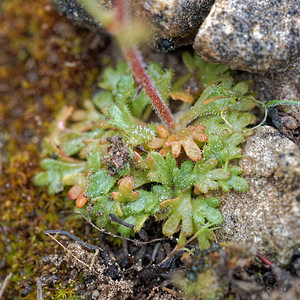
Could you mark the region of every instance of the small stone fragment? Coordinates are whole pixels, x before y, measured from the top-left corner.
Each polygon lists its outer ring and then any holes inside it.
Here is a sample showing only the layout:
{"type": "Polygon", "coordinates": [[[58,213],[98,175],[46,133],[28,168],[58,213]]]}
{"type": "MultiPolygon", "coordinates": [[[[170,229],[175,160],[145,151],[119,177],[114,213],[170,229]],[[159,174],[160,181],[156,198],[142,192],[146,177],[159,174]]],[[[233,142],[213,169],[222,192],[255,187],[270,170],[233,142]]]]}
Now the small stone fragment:
{"type": "Polygon", "coordinates": [[[298,127],[298,123],[296,119],[294,117],[290,116],[285,116],[281,118],[282,123],[283,123],[286,128],[292,130],[296,130],[298,127]]]}
{"type": "Polygon", "coordinates": [[[291,259],[290,265],[291,273],[299,278],[300,278],[300,248],[296,250],[291,259]]]}
{"type": "Polygon", "coordinates": [[[221,0],[216,0],[209,14],[200,28],[194,43],[194,48],[199,55],[204,59],[212,62],[225,64],[234,69],[238,69],[252,72],[269,71],[278,71],[287,68],[296,58],[300,56],[300,0],[235,0],[231,1],[221,0]]]}
{"type": "Polygon", "coordinates": [[[248,138],[244,148],[244,156],[240,161],[240,165],[244,170],[244,175],[250,186],[249,190],[245,193],[240,193],[232,191],[231,193],[217,193],[221,200],[220,208],[224,219],[221,229],[217,231],[218,241],[232,241],[249,246],[254,245],[260,253],[276,264],[283,266],[287,265],[290,261],[293,254],[298,248],[300,244],[300,202],[297,200],[300,194],[300,151],[295,144],[281,134],[274,128],[268,126],[264,126],[259,128],[254,136],[248,138]]]}

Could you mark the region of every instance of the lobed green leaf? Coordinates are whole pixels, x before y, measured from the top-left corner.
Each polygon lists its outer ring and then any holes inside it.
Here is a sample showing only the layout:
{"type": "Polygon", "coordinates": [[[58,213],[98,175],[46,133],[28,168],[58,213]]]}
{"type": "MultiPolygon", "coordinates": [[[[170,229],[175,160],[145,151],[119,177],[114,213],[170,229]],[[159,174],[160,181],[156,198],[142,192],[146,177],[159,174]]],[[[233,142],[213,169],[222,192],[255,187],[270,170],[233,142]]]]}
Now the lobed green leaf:
{"type": "Polygon", "coordinates": [[[88,194],[90,198],[94,198],[102,196],[107,194],[115,184],[118,178],[108,175],[106,170],[102,169],[97,172],[89,176],[89,180],[90,182],[87,189],[87,194],[88,194]]]}
{"type": "Polygon", "coordinates": [[[34,183],[39,186],[44,186],[48,185],[48,193],[53,194],[60,192],[64,189],[63,181],[62,180],[64,176],[74,173],[78,173],[84,171],[86,163],[84,162],[65,162],[53,159],[48,158],[41,160],[41,167],[47,171],[37,174],[34,179],[34,183]]]}

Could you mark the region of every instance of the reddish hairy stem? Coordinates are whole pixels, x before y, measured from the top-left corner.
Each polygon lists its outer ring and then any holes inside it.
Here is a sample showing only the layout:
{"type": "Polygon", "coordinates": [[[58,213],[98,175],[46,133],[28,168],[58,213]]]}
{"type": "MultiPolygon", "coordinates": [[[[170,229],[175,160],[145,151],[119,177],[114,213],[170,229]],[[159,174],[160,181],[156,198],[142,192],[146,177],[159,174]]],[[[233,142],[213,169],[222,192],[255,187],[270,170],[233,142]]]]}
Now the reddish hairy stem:
{"type": "Polygon", "coordinates": [[[120,23],[118,24],[120,25],[125,22],[126,16],[128,10],[127,6],[127,1],[121,0],[115,0],[116,16],[116,22],[120,23]]]}
{"type": "MultiPolygon", "coordinates": [[[[168,107],[164,101],[161,95],[147,71],[141,55],[137,48],[133,46],[126,48],[122,45],[120,40],[119,40],[122,51],[124,56],[127,61],[131,66],[134,78],[138,87],[142,87],[151,100],[152,104],[156,109],[157,114],[170,130],[174,129],[175,125],[173,117],[168,107]]],[[[118,31],[121,27],[126,21],[127,13],[128,13],[127,2],[126,0],[115,0],[114,5],[116,12],[116,19],[109,25],[107,29],[113,34],[117,37],[118,31]]]]}
{"type": "Polygon", "coordinates": [[[136,47],[132,47],[123,52],[126,59],[130,64],[134,75],[134,78],[138,86],[142,86],[145,90],[146,94],[148,95],[152,102],[152,103],[156,109],[156,111],[163,122],[166,124],[169,129],[174,129],[175,125],[173,117],[168,107],[162,98],[160,93],[155,86],[155,85],[144,66],[144,62],[140,53],[136,47]]]}

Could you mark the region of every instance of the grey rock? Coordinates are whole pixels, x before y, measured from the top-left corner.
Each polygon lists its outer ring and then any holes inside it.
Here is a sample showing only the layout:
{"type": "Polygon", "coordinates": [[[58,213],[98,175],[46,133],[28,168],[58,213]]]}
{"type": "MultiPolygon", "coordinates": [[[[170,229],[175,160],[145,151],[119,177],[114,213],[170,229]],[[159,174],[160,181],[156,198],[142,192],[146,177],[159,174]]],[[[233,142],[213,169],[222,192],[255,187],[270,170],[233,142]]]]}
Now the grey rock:
{"type": "MultiPolygon", "coordinates": [[[[173,50],[179,46],[192,44],[199,27],[204,20],[215,0],[147,0],[143,1],[139,0],[129,0],[129,9],[132,16],[136,17],[140,17],[143,21],[148,22],[152,37],[150,41],[150,46],[161,52],[167,52],[173,50]]],[[[78,25],[89,28],[93,30],[100,30],[101,24],[96,21],[87,13],[82,5],[75,0],[51,0],[57,10],[65,15],[78,25]]],[[[113,0],[98,0],[100,6],[109,9],[113,7],[113,0]]]]}
{"type": "MultiPolygon", "coordinates": [[[[150,41],[151,48],[163,52],[168,52],[180,46],[194,43],[194,47],[197,53],[204,59],[212,62],[226,64],[232,68],[253,72],[276,71],[287,69],[294,60],[300,56],[300,0],[235,0],[231,1],[221,0],[128,0],[130,13],[133,17],[140,17],[149,24],[149,29],[152,37],[150,41]]],[[[55,7],[78,25],[97,30],[101,29],[101,24],[93,19],[76,0],[52,0],[55,7]]],[[[98,0],[100,6],[111,9],[113,5],[113,0],[98,0]]]]}
{"type": "Polygon", "coordinates": [[[93,30],[98,30],[101,28],[101,24],[97,22],[94,18],[89,15],[81,4],[75,0],[51,0],[54,6],[60,13],[64,14],[67,18],[71,20],[77,25],[93,30]]]}
{"type": "Polygon", "coordinates": [[[152,40],[150,43],[152,47],[161,52],[167,52],[173,50],[179,46],[192,44],[199,27],[203,22],[214,2],[214,0],[147,0],[143,1],[139,0],[130,0],[131,4],[132,14],[138,16],[142,17],[142,19],[148,21],[152,28],[152,40]]]}
{"type": "Polygon", "coordinates": [[[248,247],[254,245],[260,253],[268,258],[273,262],[283,267],[288,264],[293,254],[298,248],[300,244],[300,151],[295,144],[282,135],[274,128],[267,126],[263,126],[258,129],[255,135],[249,138],[245,144],[243,157],[240,161],[240,165],[244,170],[244,175],[250,186],[249,190],[245,193],[232,192],[230,193],[216,193],[221,200],[220,208],[224,219],[221,229],[217,231],[217,236],[219,241],[232,241],[243,244],[248,247]]]}
{"type": "Polygon", "coordinates": [[[300,0],[234,0],[230,1],[224,0],[216,0],[209,14],[200,28],[194,42],[194,48],[199,55],[204,59],[212,62],[225,64],[234,69],[238,69],[252,72],[273,71],[277,71],[285,69],[300,55],[300,0]]]}

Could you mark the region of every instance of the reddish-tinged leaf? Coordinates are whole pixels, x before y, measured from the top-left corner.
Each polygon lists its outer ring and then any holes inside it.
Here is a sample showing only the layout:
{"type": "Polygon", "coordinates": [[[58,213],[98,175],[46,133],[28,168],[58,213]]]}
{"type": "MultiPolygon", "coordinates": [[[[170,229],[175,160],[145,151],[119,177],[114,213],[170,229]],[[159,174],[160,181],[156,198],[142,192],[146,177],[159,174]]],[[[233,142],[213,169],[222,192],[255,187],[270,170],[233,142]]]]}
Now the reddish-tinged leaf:
{"type": "Polygon", "coordinates": [[[147,143],[147,146],[151,149],[156,149],[160,148],[164,146],[165,140],[164,138],[154,138],[154,139],[147,143]]]}
{"type": "Polygon", "coordinates": [[[171,151],[172,155],[176,158],[180,155],[181,151],[182,145],[188,157],[194,161],[198,161],[202,158],[201,151],[198,146],[193,140],[204,142],[207,140],[207,136],[203,132],[206,126],[202,125],[194,125],[186,128],[178,132],[170,134],[168,130],[162,125],[158,125],[157,128],[159,138],[155,138],[146,145],[151,149],[157,149],[161,148],[160,153],[161,155],[165,156],[171,151]]]}
{"type": "Polygon", "coordinates": [[[68,119],[69,119],[72,114],[74,110],[74,107],[72,106],[68,106],[70,107],[64,107],[60,113],[58,117],[58,120],[56,125],[58,130],[65,130],[66,128],[66,123],[68,119]]]}
{"type": "Polygon", "coordinates": [[[205,126],[203,125],[195,125],[188,127],[188,128],[193,138],[194,139],[200,142],[205,142],[207,140],[207,136],[202,132],[205,130],[205,126]]]}
{"type": "Polygon", "coordinates": [[[135,151],[133,152],[134,156],[134,160],[136,167],[143,170],[145,167],[145,163],[143,159],[140,154],[135,151]]]}
{"type": "Polygon", "coordinates": [[[188,157],[194,161],[198,161],[202,158],[201,151],[198,146],[194,141],[195,140],[202,142],[207,141],[207,136],[202,132],[206,127],[202,125],[195,125],[186,128],[179,132],[171,134],[167,139],[164,147],[171,147],[171,152],[174,157],[179,157],[181,150],[182,145],[188,157]]]}
{"type": "Polygon", "coordinates": [[[77,208],[81,208],[87,203],[88,199],[88,198],[84,196],[84,193],[80,194],[78,198],[76,200],[76,206],[77,208]]]}
{"type": "Polygon", "coordinates": [[[190,139],[186,141],[184,141],[183,140],[182,145],[188,157],[194,161],[200,161],[202,156],[201,151],[196,143],[190,139]]]}
{"type": "Polygon", "coordinates": [[[171,150],[171,148],[169,147],[166,147],[162,148],[159,152],[163,157],[165,157],[171,150]]]}
{"type": "Polygon", "coordinates": [[[162,125],[158,125],[157,128],[158,135],[160,136],[159,138],[155,138],[148,142],[147,146],[151,149],[158,149],[163,147],[167,137],[170,135],[169,131],[162,125]]]}
{"type": "Polygon", "coordinates": [[[72,200],[76,200],[83,191],[82,192],[82,187],[78,184],[75,185],[71,188],[70,189],[68,193],[69,198],[72,200]]]}
{"type": "Polygon", "coordinates": [[[159,135],[161,138],[165,138],[169,136],[170,134],[168,130],[162,125],[161,124],[157,126],[157,131],[159,135]]]}
{"type": "Polygon", "coordinates": [[[119,189],[118,192],[112,192],[112,198],[117,201],[120,202],[129,202],[137,200],[139,194],[136,190],[134,193],[133,188],[133,184],[132,179],[130,176],[126,176],[119,180],[118,185],[119,185],[119,189]]]}
{"type": "Polygon", "coordinates": [[[194,192],[197,196],[198,195],[202,192],[195,186],[194,188],[194,192]]]}
{"type": "Polygon", "coordinates": [[[150,170],[154,170],[154,163],[155,165],[154,160],[152,156],[147,156],[146,160],[146,164],[147,166],[150,170]]]}
{"type": "Polygon", "coordinates": [[[62,148],[62,147],[57,148],[59,149],[59,153],[60,157],[66,162],[75,163],[83,162],[82,161],[69,156],[65,154],[62,148]]]}
{"type": "Polygon", "coordinates": [[[219,99],[226,98],[229,96],[216,96],[218,97],[213,97],[205,100],[204,99],[203,104],[207,104],[219,99]]]}
{"type": "Polygon", "coordinates": [[[171,147],[171,151],[173,156],[177,158],[180,154],[181,150],[181,146],[183,137],[180,136],[180,134],[176,133],[168,137],[168,138],[165,143],[165,147],[171,147]]]}

